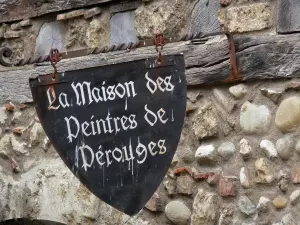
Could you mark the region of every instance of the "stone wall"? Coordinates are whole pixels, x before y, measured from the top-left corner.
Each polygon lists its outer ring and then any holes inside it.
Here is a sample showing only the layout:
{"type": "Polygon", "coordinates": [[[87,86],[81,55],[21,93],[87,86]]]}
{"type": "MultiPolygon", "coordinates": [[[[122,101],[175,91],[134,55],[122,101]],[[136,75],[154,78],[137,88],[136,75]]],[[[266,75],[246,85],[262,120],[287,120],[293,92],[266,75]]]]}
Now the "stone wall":
{"type": "MultiPolygon", "coordinates": [[[[288,79],[254,80],[241,82],[234,84],[222,83],[211,85],[204,81],[200,85],[188,87],[186,117],[179,146],[168,173],[158,189],[146,206],[136,217],[130,218],[102,202],[89,192],[76,178],[63,163],[47,138],[37,117],[30,97],[22,98],[9,92],[16,93],[20,90],[30,90],[24,78],[21,83],[13,81],[29,71],[37,70],[44,71],[38,67],[6,68],[0,66],[0,75],[4,76],[11,90],[0,85],[0,98],[1,102],[0,115],[0,220],[4,221],[20,218],[55,221],[65,224],[136,225],[232,225],[298,225],[300,220],[300,166],[299,162],[300,152],[300,96],[300,78],[288,79]]],[[[14,52],[12,60],[33,55],[47,55],[51,48],[57,48],[61,51],[70,51],[83,48],[109,45],[149,38],[159,31],[168,36],[176,37],[185,33],[210,32],[226,29],[238,36],[264,36],[284,34],[288,37],[290,33],[299,31],[299,4],[297,0],[267,0],[263,1],[247,0],[172,0],[147,0],[104,4],[95,4],[66,11],[55,10],[37,17],[28,18],[18,21],[8,21],[0,25],[0,45],[12,48],[14,52]]],[[[87,57],[84,62],[90,61],[94,62],[115,59],[110,55],[103,54],[99,56],[87,57]]],[[[219,46],[225,39],[221,36],[208,40],[204,47],[219,46]]],[[[202,68],[208,68],[210,63],[201,63],[202,58],[198,55],[189,56],[188,70],[191,61],[197,61],[202,68]]],[[[282,48],[282,52],[298,57],[300,51],[282,48]]],[[[177,43],[186,46],[192,52],[196,47],[188,43],[177,43]]],[[[298,69],[288,77],[299,76],[298,69]]],[[[266,45],[268,39],[266,38],[259,44],[266,45]]],[[[144,53],[145,57],[155,53],[154,47],[152,53],[144,53]]],[[[218,57],[229,50],[223,50],[218,57]]],[[[254,44],[247,46],[243,48],[251,48],[254,44]]],[[[0,1],[0,7],[6,4],[0,1]]],[[[65,65],[72,61],[65,60],[65,65]]],[[[197,76],[204,76],[200,71],[197,76]]],[[[256,66],[260,66],[258,58],[256,66]]]]}

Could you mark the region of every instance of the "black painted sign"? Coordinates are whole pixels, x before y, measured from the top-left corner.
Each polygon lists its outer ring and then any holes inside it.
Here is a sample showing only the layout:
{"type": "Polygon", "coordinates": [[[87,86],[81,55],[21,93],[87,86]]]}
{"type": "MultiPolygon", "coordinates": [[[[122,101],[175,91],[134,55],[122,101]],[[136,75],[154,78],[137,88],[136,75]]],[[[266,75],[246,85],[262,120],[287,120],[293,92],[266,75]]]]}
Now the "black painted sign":
{"type": "Polygon", "coordinates": [[[173,56],[164,56],[162,63],[158,64],[155,59],[142,60],[106,66],[66,72],[56,74],[55,80],[52,80],[52,75],[43,75],[29,81],[38,116],[47,135],[55,148],[65,163],[84,185],[93,193],[105,202],[129,215],[133,215],[139,212],[157,189],[168,169],[177,147],[183,126],[186,107],[186,86],[184,58],[181,54],[173,56]]]}

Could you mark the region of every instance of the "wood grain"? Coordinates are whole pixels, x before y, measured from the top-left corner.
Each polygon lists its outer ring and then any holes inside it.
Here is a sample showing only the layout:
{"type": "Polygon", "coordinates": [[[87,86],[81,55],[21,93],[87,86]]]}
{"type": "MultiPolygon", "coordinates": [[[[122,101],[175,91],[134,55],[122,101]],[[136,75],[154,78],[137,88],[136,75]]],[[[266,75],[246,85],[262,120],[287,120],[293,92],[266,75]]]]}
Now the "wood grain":
{"type": "MultiPolygon", "coordinates": [[[[300,77],[300,34],[292,35],[265,36],[249,37],[235,37],[237,52],[238,63],[241,77],[240,81],[287,78],[300,77]]],[[[165,46],[163,54],[177,54],[182,53],[185,57],[187,82],[189,86],[203,85],[219,83],[223,83],[228,77],[230,73],[229,66],[229,55],[227,41],[224,41],[198,45],[188,42],[184,42],[169,44],[165,46]]],[[[29,77],[34,77],[38,75],[51,73],[54,70],[49,66],[29,66],[20,68],[8,68],[0,67],[0,102],[9,100],[19,102],[28,102],[32,101],[31,95],[28,84],[29,77]]],[[[98,66],[108,65],[153,57],[157,55],[154,47],[148,47],[129,51],[121,51],[64,60],[58,63],[58,69],[60,72],[98,66]]]]}

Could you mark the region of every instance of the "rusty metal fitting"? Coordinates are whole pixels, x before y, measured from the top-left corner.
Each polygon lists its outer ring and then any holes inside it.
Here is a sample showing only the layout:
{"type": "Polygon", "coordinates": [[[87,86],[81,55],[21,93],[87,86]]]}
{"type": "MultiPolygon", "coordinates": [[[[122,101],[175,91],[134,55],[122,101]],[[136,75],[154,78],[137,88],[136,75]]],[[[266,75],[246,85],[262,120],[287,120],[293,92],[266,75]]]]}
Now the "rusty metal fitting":
{"type": "Polygon", "coordinates": [[[61,55],[58,50],[59,49],[51,49],[50,52],[49,59],[53,68],[54,68],[54,70],[52,78],[54,81],[57,73],[57,69],[56,65],[61,59],[61,55]]]}

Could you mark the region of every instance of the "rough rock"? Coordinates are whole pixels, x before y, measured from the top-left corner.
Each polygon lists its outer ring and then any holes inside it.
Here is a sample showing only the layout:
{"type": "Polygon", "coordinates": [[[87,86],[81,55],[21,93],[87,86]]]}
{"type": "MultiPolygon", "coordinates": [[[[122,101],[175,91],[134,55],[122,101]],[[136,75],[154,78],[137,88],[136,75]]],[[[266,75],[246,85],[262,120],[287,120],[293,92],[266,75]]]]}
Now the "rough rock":
{"type": "Polygon", "coordinates": [[[278,154],[274,144],[270,141],[268,140],[262,140],[260,144],[260,148],[264,151],[267,157],[271,159],[279,157],[278,156],[278,154]]]}
{"type": "Polygon", "coordinates": [[[194,161],[195,157],[193,151],[189,148],[185,148],[181,153],[180,151],[180,155],[182,159],[185,163],[192,163],[194,161]]]}
{"type": "Polygon", "coordinates": [[[277,196],[272,202],[275,208],[280,209],[285,208],[287,204],[287,199],[285,197],[281,196],[277,196]]]}
{"type": "Polygon", "coordinates": [[[26,148],[26,144],[17,140],[15,136],[11,136],[11,142],[13,150],[19,155],[21,154],[25,154],[29,152],[28,151],[26,148]]]}
{"type": "Polygon", "coordinates": [[[295,165],[291,170],[291,182],[295,184],[300,184],[300,167],[297,165],[295,165]]]}
{"type": "Polygon", "coordinates": [[[172,195],[176,194],[176,181],[172,179],[167,179],[163,181],[163,183],[164,187],[168,194],[172,196],[172,195]]]}
{"type": "Polygon", "coordinates": [[[249,216],[254,214],[255,212],[256,214],[256,208],[255,206],[248,197],[244,196],[241,196],[239,199],[238,204],[239,210],[243,213],[249,216]]]}
{"type": "Polygon", "coordinates": [[[209,174],[207,180],[208,184],[213,185],[214,185],[218,184],[221,177],[222,176],[218,173],[211,173],[213,174],[209,174]]]}
{"type": "Polygon", "coordinates": [[[92,48],[97,47],[101,47],[108,46],[109,44],[109,37],[108,32],[106,32],[109,27],[109,17],[107,13],[105,13],[98,17],[93,18],[89,25],[87,30],[86,33],[86,44],[90,47],[92,48]]]}
{"type": "Polygon", "coordinates": [[[240,153],[242,156],[244,160],[248,160],[251,157],[252,153],[252,149],[247,139],[243,138],[240,142],[240,153]]]}
{"type": "Polygon", "coordinates": [[[218,223],[218,225],[232,225],[233,223],[233,218],[235,206],[231,204],[225,204],[227,205],[223,205],[222,209],[220,211],[220,215],[218,223]]]}
{"type": "Polygon", "coordinates": [[[43,147],[42,147],[44,151],[47,151],[51,144],[51,143],[48,137],[45,137],[43,143],[43,147]]]}
{"type": "Polygon", "coordinates": [[[279,99],[282,95],[284,91],[285,90],[276,90],[263,88],[262,90],[261,88],[261,93],[265,96],[269,98],[275,103],[277,103],[279,99]]]}
{"type": "Polygon", "coordinates": [[[21,118],[22,114],[21,112],[15,112],[11,121],[12,124],[15,124],[19,122],[20,120],[20,116],[21,118]]]}
{"type": "Polygon", "coordinates": [[[65,165],[60,158],[53,159],[49,159],[36,160],[35,166],[21,175],[17,181],[8,174],[1,174],[1,191],[0,200],[1,204],[7,206],[5,214],[2,214],[2,220],[11,220],[15,218],[27,218],[51,221],[64,224],[86,224],[95,225],[118,224],[143,225],[150,224],[138,217],[132,219],[100,200],[85,188],[65,165]],[[48,177],[44,176],[44,171],[49,175],[51,170],[52,176],[48,177]],[[48,206],[61,206],[59,207],[51,207],[50,211],[48,206]]]}
{"type": "Polygon", "coordinates": [[[270,5],[267,3],[254,3],[256,4],[245,5],[227,8],[224,13],[225,14],[220,16],[221,23],[224,24],[224,28],[230,32],[244,32],[262,30],[267,28],[272,25],[272,13],[270,5]]]}
{"type": "Polygon", "coordinates": [[[11,145],[11,136],[7,134],[3,136],[0,141],[0,150],[5,151],[7,151],[8,152],[11,145]]]}
{"type": "Polygon", "coordinates": [[[275,179],[275,174],[272,168],[269,164],[266,159],[262,158],[255,160],[256,178],[256,183],[268,184],[272,183],[275,179]]]}
{"type": "Polygon", "coordinates": [[[290,97],[282,101],[277,110],[275,118],[275,123],[279,130],[283,132],[289,132],[293,131],[299,126],[300,122],[300,98],[295,96],[294,97],[290,97]]]}
{"type": "Polygon", "coordinates": [[[229,92],[236,98],[238,99],[241,98],[246,95],[248,91],[248,87],[246,85],[242,84],[238,84],[238,85],[233,86],[229,88],[229,92]]]}
{"type": "Polygon", "coordinates": [[[219,201],[218,197],[215,193],[207,192],[202,189],[199,189],[197,194],[194,200],[193,207],[193,213],[191,219],[191,225],[215,225],[219,217],[219,201]]]}
{"type": "Polygon", "coordinates": [[[250,187],[250,183],[247,175],[246,174],[245,169],[243,166],[240,171],[240,182],[243,188],[248,188],[250,187]]]}
{"type": "Polygon", "coordinates": [[[257,208],[258,212],[263,213],[267,212],[269,209],[270,202],[271,200],[265,197],[260,197],[259,202],[256,208],[257,208]]]}
{"type": "Polygon", "coordinates": [[[220,147],[219,147],[217,151],[220,156],[225,160],[229,160],[234,154],[236,150],[235,147],[235,145],[231,142],[225,142],[223,143],[222,143],[220,147]]]}
{"type": "Polygon", "coordinates": [[[290,201],[292,205],[295,205],[299,203],[300,199],[300,190],[298,189],[299,190],[295,190],[295,191],[291,193],[290,197],[290,201]]]}
{"type": "Polygon", "coordinates": [[[291,213],[289,213],[285,215],[282,217],[281,224],[279,225],[297,225],[297,224],[294,219],[291,213]]]}
{"type": "Polygon", "coordinates": [[[215,88],[214,90],[213,88],[213,95],[216,100],[217,103],[222,106],[222,108],[226,110],[226,112],[231,113],[235,107],[236,106],[236,102],[229,97],[231,96],[227,96],[220,90],[215,88]]]}
{"type": "Polygon", "coordinates": [[[220,179],[218,187],[218,193],[220,196],[227,197],[233,197],[237,195],[237,188],[236,181],[233,179],[228,178],[224,177],[220,179]]]}
{"type": "Polygon", "coordinates": [[[282,170],[280,170],[278,174],[278,181],[279,179],[278,185],[280,189],[284,192],[285,192],[289,189],[288,188],[290,181],[290,174],[288,170],[286,169],[282,170]]]}
{"type": "Polygon", "coordinates": [[[87,29],[89,26],[89,21],[84,19],[79,18],[75,18],[77,19],[68,20],[67,25],[69,26],[65,29],[67,29],[67,41],[65,47],[66,45],[67,50],[70,49],[75,49],[80,48],[87,47],[87,45],[86,41],[88,40],[86,35],[87,33],[87,29]]]}
{"type": "Polygon", "coordinates": [[[44,136],[44,131],[40,123],[36,122],[33,126],[30,132],[30,139],[29,143],[31,147],[36,146],[40,143],[40,139],[44,136]]]}
{"type": "Polygon", "coordinates": [[[177,181],[177,192],[181,194],[185,194],[190,195],[193,193],[194,181],[194,179],[189,175],[183,175],[185,176],[180,176],[178,177],[176,183],[177,181]]]}
{"type": "Polygon", "coordinates": [[[165,213],[167,217],[173,224],[178,225],[187,225],[191,215],[191,211],[190,210],[183,202],[179,201],[172,201],[168,203],[165,208],[165,213]]]}
{"type": "Polygon", "coordinates": [[[197,161],[201,164],[212,164],[216,163],[216,155],[217,153],[215,148],[214,145],[210,144],[211,145],[201,145],[197,150],[195,154],[195,157],[197,161]]]}
{"type": "Polygon", "coordinates": [[[204,104],[198,111],[195,119],[193,125],[193,129],[196,136],[199,140],[203,139],[203,138],[216,136],[218,133],[218,122],[211,102],[207,102],[209,103],[204,104]]]}
{"type": "Polygon", "coordinates": [[[294,150],[295,146],[294,141],[291,137],[287,136],[284,137],[279,139],[278,139],[276,143],[276,149],[279,155],[282,159],[287,160],[294,155],[294,150]]]}
{"type": "Polygon", "coordinates": [[[259,134],[268,131],[270,124],[271,121],[271,117],[269,109],[264,105],[256,105],[251,103],[247,101],[243,104],[241,108],[240,119],[240,125],[243,131],[247,134],[259,134]]]}
{"type": "Polygon", "coordinates": [[[154,194],[151,198],[147,203],[145,206],[147,209],[153,212],[157,212],[162,211],[163,207],[162,206],[162,201],[158,193],[154,193],[154,194]]]}
{"type": "Polygon", "coordinates": [[[183,26],[185,25],[191,14],[191,11],[193,7],[195,2],[193,0],[185,1],[177,0],[171,1],[154,1],[147,4],[141,6],[136,9],[135,14],[135,27],[138,34],[141,39],[148,38],[152,38],[154,34],[158,33],[162,33],[166,36],[171,36],[176,38],[180,33],[183,26]]]}

